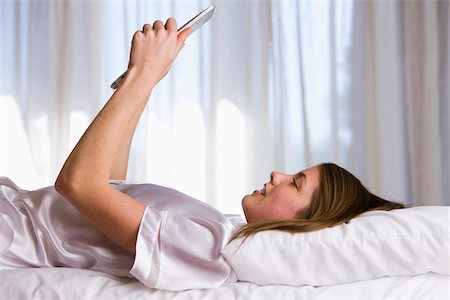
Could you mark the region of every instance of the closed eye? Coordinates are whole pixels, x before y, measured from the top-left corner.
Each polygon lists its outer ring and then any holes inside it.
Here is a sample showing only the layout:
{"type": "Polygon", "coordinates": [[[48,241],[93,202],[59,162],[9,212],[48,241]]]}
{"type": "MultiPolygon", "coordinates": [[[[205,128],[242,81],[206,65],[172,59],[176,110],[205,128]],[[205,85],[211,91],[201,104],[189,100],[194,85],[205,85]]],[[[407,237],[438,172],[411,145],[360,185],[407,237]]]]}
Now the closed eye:
{"type": "Polygon", "coordinates": [[[300,186],[297,181],[298,179],[299,181],[301,177],[302,178],[304,182],[302,183],[303,185],[306,184],[306,175],[302,172],[300,172],[294,176],[293,179],[293,183],[297,189],[299,189],[299,185],[300,186]]]}

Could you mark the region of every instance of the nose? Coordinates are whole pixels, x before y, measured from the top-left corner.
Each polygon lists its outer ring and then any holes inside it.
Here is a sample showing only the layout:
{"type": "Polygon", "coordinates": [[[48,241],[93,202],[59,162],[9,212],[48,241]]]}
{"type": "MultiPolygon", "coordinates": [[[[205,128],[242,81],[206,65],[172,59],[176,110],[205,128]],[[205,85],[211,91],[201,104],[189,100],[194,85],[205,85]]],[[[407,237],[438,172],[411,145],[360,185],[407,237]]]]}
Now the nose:
{"type": "Polygon", "coordinates": [[[279,173],[281,172],[272,171],[270,175],[270,183],[273,185],[277,185],[282,182],[283,178],[285,174],[279,173]]]}
{"type": "Polygon", "coordinates": [[[277,172],[273,171],[270,173],[270,182],[272,183],[275,177],[277,172]]]}
{"type": "Polygon", "coordinates": [[[273,172],[270,173],[270,183],[274,185],[278,185],[280,183],[281,173],[273,171],[273,172]]]}

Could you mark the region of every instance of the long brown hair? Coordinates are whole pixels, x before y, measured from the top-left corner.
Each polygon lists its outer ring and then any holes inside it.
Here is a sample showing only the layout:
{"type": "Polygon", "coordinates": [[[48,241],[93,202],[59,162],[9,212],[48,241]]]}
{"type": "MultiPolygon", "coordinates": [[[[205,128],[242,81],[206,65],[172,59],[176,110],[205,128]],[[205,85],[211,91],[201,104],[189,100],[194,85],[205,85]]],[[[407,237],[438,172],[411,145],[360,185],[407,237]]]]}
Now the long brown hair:
{"type": "Polygon", "coordinates": [[[303,214],[296,219],[278,220],[272,220],[247,224],[240,228],[232,237],[229,242],[240,237],[247,237],[258,232],[266,230],[275,230],[291,232],[308,232],[330,227],[347,222],[362,213],[372,210],[390,210],[404,208],[403,204],[392,202],[381,198],[373,194],[354,176],[346,170],[333,163],[324,163],[319,165],[319,184],[313,195],[310,205],[303,214]]]}

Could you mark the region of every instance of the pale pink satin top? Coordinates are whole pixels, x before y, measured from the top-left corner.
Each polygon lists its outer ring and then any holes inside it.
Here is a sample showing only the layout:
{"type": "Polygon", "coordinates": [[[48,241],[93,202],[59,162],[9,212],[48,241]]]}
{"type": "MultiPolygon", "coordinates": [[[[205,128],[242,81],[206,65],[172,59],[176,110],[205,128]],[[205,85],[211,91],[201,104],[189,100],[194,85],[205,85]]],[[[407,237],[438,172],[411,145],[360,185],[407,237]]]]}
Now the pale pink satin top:
{"type": "Polygon", "coordinates": [[[70,203],[57,193],[52,186],[33,191],[23,191],[8,178],[0,177],[0,270],[4,269],[30,267],[70,267],[96,270],[120,276],[133,276],[149,287],[175,291],[187,289],[215,288],[237,280],[233,270],[220,253],[232,234],[244,222],[238,216],[227,217],[211,206],[175,190],[151,184],[133,184],[121,183],[113,184],[114,188],[147,205],[139,230],[135,256],[118,246],[89,223],[70,203]]]}

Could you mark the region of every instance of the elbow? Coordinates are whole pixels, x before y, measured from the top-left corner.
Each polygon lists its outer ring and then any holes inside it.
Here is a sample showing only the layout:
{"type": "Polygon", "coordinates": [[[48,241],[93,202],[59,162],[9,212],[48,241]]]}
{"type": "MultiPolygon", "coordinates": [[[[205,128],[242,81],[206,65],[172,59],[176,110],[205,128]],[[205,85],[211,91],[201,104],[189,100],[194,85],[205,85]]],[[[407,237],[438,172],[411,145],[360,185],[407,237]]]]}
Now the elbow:
{"type": "Polygon", "coordinates": [[[56,191],[64,197],[68,199],[72,199],[76,195],[80,194],[82,191],[83,181],[83,177],[72,172],[65,172],[63,169],[58,176],[55,182],[54,186],[56,191]]]}
{"type": "Polygon", "coordinates": [[[54,187],[57,192],[67,199],[74,201],[78,201],[77,199],[83,198],[88,194],[96,190],[103,185],[108,183],[108,181],[102,180],[97,178],[93,176],[90,176],[84,172],[69,172],[63,169],[58,176],[55,182],[54,187]]]}
{"type": "Polygon", "coordinates": [[[70,194],[72,194],[75,187],[73,176],[71,176],[62,171],[61,171],[56,180],[54,184],[54,187],[57,192],[66,198],[68,198],[70,194]]]}

